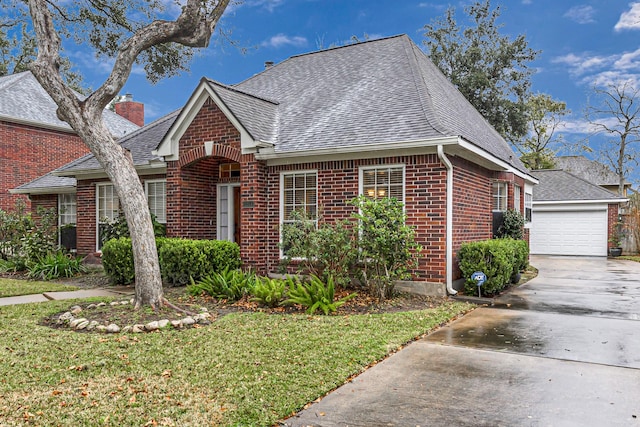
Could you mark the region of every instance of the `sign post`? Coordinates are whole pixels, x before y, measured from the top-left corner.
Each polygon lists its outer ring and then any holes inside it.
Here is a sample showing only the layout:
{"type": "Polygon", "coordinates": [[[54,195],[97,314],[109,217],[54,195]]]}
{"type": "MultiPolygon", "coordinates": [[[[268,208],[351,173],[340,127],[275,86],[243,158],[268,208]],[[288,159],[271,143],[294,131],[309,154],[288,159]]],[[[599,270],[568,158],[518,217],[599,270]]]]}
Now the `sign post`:
{"type": "Polygon", "coordinates": [[[474,272],[471,276],[471,279],[475,281],[478,288],[478,294],[480,298],[481,296],[481,287],[486,280],[486,276],[483,272],[477,271],[478,272],[474,272]]]}

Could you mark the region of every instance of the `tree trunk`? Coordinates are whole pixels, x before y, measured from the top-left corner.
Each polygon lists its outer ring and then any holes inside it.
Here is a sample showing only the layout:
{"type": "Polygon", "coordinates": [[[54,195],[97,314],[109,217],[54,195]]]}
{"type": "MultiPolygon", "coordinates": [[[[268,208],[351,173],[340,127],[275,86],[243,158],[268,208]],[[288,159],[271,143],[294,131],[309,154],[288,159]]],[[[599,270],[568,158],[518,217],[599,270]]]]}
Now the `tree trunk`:
{"type": "MultiPolygon", "coordinates": [[[[152,222],[148,204],[141,181],[136,171],[129,153],[113,140],[104,126],[91,126],[92,129],[84,129],[79,133],[105,171],[112,183],[119,198],[120,204],[126,218],[132,240],[135,274],[135,309],[139,308],[144,305],[149,305],[156,310],[164,301],[162,282],[152,222]]],[[[98,123],[103,123],[101,117],[98,123]]]]}

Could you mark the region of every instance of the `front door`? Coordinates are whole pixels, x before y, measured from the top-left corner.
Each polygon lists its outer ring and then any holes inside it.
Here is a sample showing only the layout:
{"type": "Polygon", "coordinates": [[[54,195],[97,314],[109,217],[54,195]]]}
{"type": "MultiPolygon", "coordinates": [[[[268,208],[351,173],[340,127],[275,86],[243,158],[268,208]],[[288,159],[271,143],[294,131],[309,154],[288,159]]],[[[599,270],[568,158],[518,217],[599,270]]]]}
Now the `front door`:
{"type": "Polygon", "coordinates": [[[233,184],[219,184],[217,187],[217,240],[228,240],[240,244],[240,184],[237,183],[233,184]]]}

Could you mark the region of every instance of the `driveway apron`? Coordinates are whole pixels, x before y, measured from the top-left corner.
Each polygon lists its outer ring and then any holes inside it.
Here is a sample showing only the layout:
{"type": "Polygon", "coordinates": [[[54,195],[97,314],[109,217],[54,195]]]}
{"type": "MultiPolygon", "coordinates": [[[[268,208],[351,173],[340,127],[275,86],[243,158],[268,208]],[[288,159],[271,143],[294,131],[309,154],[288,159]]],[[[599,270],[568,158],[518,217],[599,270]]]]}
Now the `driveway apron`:
{"type": "Polygon", "coordinates": [[[540,270],[537,278],[497,299],[494,305],[480,308],[395,354],[284,423],[288,426],[640,426],[640,263],[603,258],[532,256],[531,263],[540,270]]]}

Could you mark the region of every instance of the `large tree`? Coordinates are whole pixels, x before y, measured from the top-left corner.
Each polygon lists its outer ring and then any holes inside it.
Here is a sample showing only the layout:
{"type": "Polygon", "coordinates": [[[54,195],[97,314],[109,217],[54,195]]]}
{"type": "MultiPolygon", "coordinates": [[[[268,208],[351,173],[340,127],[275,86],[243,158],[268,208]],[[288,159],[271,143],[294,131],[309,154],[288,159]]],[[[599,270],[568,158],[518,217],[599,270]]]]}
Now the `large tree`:
{"type": "MultiPolygon", "coordinates": [[[[57,113],[60,119],[66,121],[83,140],[104,169],[119,196],[132,238],[136,280],[135,291],[135,308],[148,304],[156,309],[165,302],[151,218],[143,188],[130,157],[125,150],[116,143],[103,123],[102,116],[104,109],[123,87],[135,63],[143,63],[149,79],[154,81],[185,68],[192,48],[208,46],[214,30],[230,0],[188,0],[181,2],[172,20],[170,11],[163,8],[164,3],[156,0],[71,0],[64,2],[45,0],[28,0],[28,15],[37,45],[37,56],[30,69],[58,106],[57,113]],[[94,48],[97,56],[113,60],[112,70],[102,85],[83,99],[79,98],[61,76],[61,48],[63,39],[67,41],[75,41],[94,48]]],[[[6,11],[8,2],[18,6],[23,3],[9,0],[3,3],[6,11]]]]}
{"type": "Polygon", "coordinates": [[[629,80],[610,84],[604,87],[595,87],[594,92],[596,96],[596,101],[588,106],[586,111],[587,119],[594,128],[596,133],[607,135],[606,141],[599,151],[602,157],[619,177],[618,193],[623,196],[626,178],[630,174],[631,170],[638,162],[638,152],[633,144],[637,143],[640,139],[640,88],[634,83],[629,80]]]}
{"type": "Polygon", "coordinates": [[[513,145],[520,154],[523,162],[530,170],[553,168],[555,165],[554,160],[558,147],[563,141],[562,136],[557,134],[558,127],[562,124],[562,118],[571,112],[566,109],[566,103],[552,99],[550,95],[538,93],[530,97],[527,101],[527,108],[529,127],[529,132],[525,137],[518,141],[514,141],[513,145]]]}
{"type": "Polygon", "coordinates": [[[443,18],[438,18],[424,26],[426,38],[423,42],[431,59],[471,103],[502,136],[509,141],[519,140],[527,134],[527,109],[526,102],[531,84],[530,77],[533,72],[527,65],[536,58],[538,52],[530,49],[524,35],[520,35],[513,39],[499,33],[503,25],[497,23],[501,10],[499,6],[492,10],[489,0],[475,2],[464,9],[469,18],[476,25],[464,27],[457,24],[455,8],[449,8],[443,18]]]}

